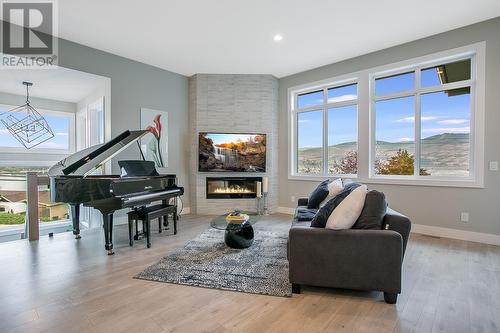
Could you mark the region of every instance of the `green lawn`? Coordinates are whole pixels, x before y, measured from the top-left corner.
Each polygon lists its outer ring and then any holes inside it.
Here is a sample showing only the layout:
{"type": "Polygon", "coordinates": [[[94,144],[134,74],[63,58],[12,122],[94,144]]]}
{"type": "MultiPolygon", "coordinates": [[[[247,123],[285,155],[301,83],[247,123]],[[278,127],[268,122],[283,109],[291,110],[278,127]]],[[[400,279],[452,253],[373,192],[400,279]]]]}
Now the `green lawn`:
{"type": "Polygon", "coordinates": [[[0,225],[13,225],[24,224],[25,220],[25,214],[16,214],[4,213],[0,213],[0,225]]]}
{"type": "MultiPolygon", "coordinates": [[[[25,214],[16,214],[4,213],[0,213],[0,225],[15,225],[24,224],[25,220],[25,214]]],[[[39,218],[40,222],[51,222],[60,220],[59,218],[41,217],[39,218]]]]}

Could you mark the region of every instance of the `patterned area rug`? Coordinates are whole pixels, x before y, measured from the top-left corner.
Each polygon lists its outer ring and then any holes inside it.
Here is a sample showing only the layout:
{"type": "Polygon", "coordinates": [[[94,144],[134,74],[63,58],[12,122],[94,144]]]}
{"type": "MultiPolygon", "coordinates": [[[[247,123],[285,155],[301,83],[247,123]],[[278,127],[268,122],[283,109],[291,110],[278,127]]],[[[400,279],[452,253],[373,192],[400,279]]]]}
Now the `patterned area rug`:
{"type": "Polygon", "coordinates": [[[254,243],[247,249],[234,249],[227,247],[224,243],[224,231],[211,228],[171,254],[163,258],[157,263],[149,267],[134,278],[156,281],[251,293],[278,296],[291,296],[291,287],[288,276],[287,245],[288,227],[282,225],[274,226],[268,224],[261,227],[258,223],[254,225],[255,233],[254,243]]]}

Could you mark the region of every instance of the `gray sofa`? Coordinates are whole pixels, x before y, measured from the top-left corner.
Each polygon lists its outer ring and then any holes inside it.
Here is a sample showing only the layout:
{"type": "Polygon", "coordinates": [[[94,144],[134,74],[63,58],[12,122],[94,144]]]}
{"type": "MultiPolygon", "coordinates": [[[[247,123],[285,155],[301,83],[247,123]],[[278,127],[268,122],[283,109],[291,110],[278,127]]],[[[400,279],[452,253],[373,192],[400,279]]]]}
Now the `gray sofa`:
{"type": "MultiPolygon", "coordinates": [[[[362,290],[382,291],[386,302],[390,304],[396,303],[398,295],[401,291],[401,273],[402,263],[411,227],[410,219],[389,208],[384,218],[382,230],[370,230],[352,229],[339,231],[322,228],[310,227],[310,221],[299,221],[295,217],[289,232],[288,254],[289,264],[289,276],[292,287],[294,293],[300,293],[300,286],[305,285],[362,290]]],[[[297,210],[303,210],[307,203],[308,198],[300,198],[297,210]]]]}

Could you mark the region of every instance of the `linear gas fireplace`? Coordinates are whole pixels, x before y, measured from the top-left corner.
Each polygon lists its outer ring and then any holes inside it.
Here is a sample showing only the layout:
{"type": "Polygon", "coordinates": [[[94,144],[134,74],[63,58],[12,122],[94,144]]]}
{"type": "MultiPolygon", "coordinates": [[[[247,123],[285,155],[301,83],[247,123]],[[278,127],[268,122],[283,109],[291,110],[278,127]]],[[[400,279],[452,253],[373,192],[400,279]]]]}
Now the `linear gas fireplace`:
{"type": "Polygon", "coordinates": [[[262,177],[206,177],[206,199],[233,199],[252,198],[256,198],[257,192],[257,182],[262,182],[262,177]]]}

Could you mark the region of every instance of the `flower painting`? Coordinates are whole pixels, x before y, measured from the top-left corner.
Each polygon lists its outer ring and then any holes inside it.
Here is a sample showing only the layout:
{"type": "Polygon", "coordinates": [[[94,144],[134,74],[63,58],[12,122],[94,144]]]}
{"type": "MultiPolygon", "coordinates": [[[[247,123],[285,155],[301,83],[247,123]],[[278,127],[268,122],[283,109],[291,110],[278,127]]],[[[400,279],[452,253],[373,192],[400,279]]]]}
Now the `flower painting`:
{"type": "Polygon", "coordinates": [[[141,108],[141,128],[150,132],[151,134],[144,136],[141,140],[141,146],[142,152],[146,160],[153,161],[157,168],[164,168],[168,166],[168,112],[149,109],[145,108],[141,108]]]}

